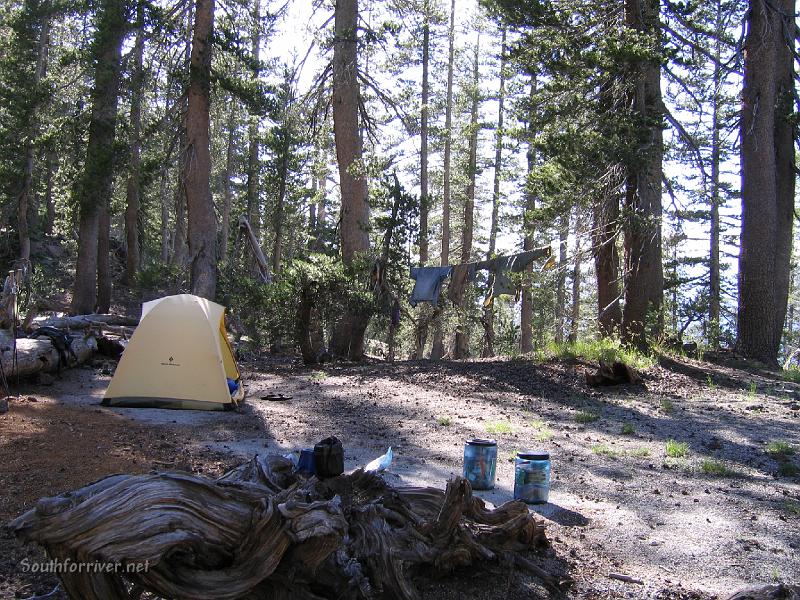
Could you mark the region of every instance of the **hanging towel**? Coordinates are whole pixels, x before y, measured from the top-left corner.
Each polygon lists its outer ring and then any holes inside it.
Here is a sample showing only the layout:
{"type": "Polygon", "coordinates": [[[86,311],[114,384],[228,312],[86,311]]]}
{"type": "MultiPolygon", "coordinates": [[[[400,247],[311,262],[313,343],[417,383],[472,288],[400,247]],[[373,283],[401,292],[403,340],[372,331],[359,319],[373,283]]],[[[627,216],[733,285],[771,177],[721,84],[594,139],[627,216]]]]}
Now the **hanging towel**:
{"type": "Polygon", "coordinates": [[[490,270],[495,278],[491,290],[491,295],[494,297],[501,295],[515,295],[517,287],[509,275],[508,270],[513,267],[514,260],[517,255],[510,256],[499,256],[494,259],[490,270]]]}
{"type": "Polygon", "coordinates": [[[446,266],[442,267],[415,267],[410,269],[410,277],[416,281],[410,298],[409,303],[413,306],[421,302],[430,302],[435,306],[437,305],[441,289],[442,283],[450,274],[452,270],[452,266],[446,266]]]}
{"type": "Polygon", "coordinates": [[[464,291],[468,283],[474,281],[476,274],[476,269],[477,263],[465,263],[453,267],[451,279],[447,292],[447,296],[450,301],[457,305],[461,303],[464,291]]]}

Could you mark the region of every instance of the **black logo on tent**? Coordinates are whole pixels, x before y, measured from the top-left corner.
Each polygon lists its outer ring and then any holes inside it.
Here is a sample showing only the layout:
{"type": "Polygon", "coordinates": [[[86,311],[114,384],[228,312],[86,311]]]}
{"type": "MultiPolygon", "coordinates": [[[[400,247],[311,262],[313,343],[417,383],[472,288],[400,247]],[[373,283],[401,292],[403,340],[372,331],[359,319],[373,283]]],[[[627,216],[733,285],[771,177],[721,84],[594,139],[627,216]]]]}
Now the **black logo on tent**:
{"type": "Polygon", "coordinates": [[[174,362],[174,357],[170,356],[168,360],[168,362],[161,362],[160,364],[163,366],[172,366],[177,367],[182,366],[178,363],[174,362]]]}

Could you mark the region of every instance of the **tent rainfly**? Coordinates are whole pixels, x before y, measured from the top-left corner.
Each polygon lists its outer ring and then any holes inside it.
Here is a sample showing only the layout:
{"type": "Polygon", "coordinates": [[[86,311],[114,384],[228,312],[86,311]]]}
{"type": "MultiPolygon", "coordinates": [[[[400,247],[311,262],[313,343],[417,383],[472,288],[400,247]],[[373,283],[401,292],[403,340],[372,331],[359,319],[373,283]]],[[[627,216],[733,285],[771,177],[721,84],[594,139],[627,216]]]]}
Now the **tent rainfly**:
{"type": "Polygon", "coordinates": [[[225,307],[188,293],[157,299],[143,304],[141,320],[124,352],[102,402],[104,406],[149,407],[180,409],[222,410],[233,409],[244,397],[240,376],[224,326],[225,307]]]}

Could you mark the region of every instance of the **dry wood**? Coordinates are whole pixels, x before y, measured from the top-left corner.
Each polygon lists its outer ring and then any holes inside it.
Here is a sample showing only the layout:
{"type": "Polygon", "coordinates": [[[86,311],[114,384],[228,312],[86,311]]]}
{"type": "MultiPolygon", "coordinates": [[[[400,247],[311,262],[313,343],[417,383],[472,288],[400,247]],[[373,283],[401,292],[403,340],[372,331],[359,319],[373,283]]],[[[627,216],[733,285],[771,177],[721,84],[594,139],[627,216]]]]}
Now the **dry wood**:
{"type": "Polygon", "coordinates": [[[97,347],[94,337],[84,337],[73,337],[72,348],[76,357],[69,357],[71,361],[78,360],[68,365],[59,363],[59,356],[58,352],[49,339],[36,339],[20,338],[16,340],[17,346],[16,372],[13,365],[13,350],[9,343],[3,343],[1,351],[2,366],[7,375],[18,375],[22,377],[33,375],[40,372],[53,372],[74,364],[80,364],[91,358],[97,347]]]}
{"type": "Polygon", "coordinates": [[[609,578],[621,581],[628,583],[638,584],[639,585],[643,585],[645,581],[623,574],[611,572],[608,575],[609,578]]]}
{"type": "MultiPolygon", "coordinates": [[[[183,473],[112,476],[68,494],[40,500],[35,507],[8,525],[23,541],[40,543],[53,558],[82,562],[95,561],[149,565],[145,573],[61,573],[62,585],[71,598],[107,600],[128,599],[145,591],[160,597],[226,600],[246,597],[252,599],[388,598],[413,599],[419,597],[412,583],[417,566],[444,572],[467,565],[479,566],[548,545],[542,524],[517,500],[490,511],[480,498],[473,497],[469,482],[458,477],[449,482],[446,490],[417,487],[392,487],[377,475],[360,471],[326,480],[296,478],[290,461],[280,456],[256,457],[215,481],[183,473]]],[[[558,580],[525,559],[519,563],[556,589],[558,580]]]]}
{"type": "Polygon", "coordinates": [[[84,329],[92,327],[105,326],[109,325],[116,326],[134,326],[138,325],[138,320],[127,316],[108,314],[89,314],[67,317],[55,317],[45,318],[41,317],[35,318],[31,324],[32,329],[40,327],[49,326],[64,329],[84,329]]]}

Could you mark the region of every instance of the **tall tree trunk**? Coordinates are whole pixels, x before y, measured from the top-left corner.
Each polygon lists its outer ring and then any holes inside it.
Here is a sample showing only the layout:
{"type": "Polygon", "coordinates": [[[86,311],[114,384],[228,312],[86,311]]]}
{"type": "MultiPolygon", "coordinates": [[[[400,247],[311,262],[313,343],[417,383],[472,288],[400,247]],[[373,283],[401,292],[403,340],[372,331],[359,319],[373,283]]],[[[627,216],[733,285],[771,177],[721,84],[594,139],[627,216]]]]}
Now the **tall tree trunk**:
{"type": "Polygon", "coordinates": [[[721,38],[723,33],[722,12],[722,5],[721,0],[716,0],[716,24],[715,29],[717,37],[714,43],[714,54],[712,112],[711,182],[712,186],[710,218],[709,292],[709,308],[708,339],[711,348],[718,348],[720,339],[721,280],[720,272],[720,236],[721,232],[720,215],[720,168],[721,156],[719,127],[720,123],[719,114],[721,101],[722,69],[720,64],[721,56],[721,38]]]}
{"type": "Polygon", "coordinates": [[[322,252],[324,249],[324,234],[327,216],[326,197],[326,191],[327,175],[324,169],[317,175],[317,190],[316,211],[315,234],[313,249],[314,252],[322,252]]]}
{"type": "Polygon", "coordinates": [[[593,218],[592,251],[594,259],[597,293],[598,311],[598,330],[602,337],[612,336],[618,333],[622,320],[622,312],[620,304],[619,257],[617,245],[617,231],[619,224],[619,200],[613,185],[609,183],[600,192],[600,197],[593,208],[593,218]]]}
{"type": "Polygon", "coordinates": [[[112,281],[110,269],[110,234],[111,222],[108,199],[100,208],[98,221],[97,260],[97,294],[96,311],[99,313],[108,313],[110,310],[112,291],[112,281]]]}
{"type": "MultiPolygon", "coordinates": [[[[359,127],[359,95],[357,34],[358,30],[358,0],[337,0],[335,14],[335,33],[333,67],[333,112],[334,132],[341,193],[341,247],[343,261],[350,266],[358,254],[369,251],[368,223],[369,215],[366,178],[361,171],[362,143],[359,127]]],[[[340,320],[331,346],[334,354],[360,360],[364,353],[364,336],[368,320],[367,316],[350,310],[340,320]]]]}
{"type": "MultiPolygon", "coordinates": [[[[186,258],[188,250],[187,241],[186,210],[186,187],[185,177],[186,165],[181,163],[180,171],[175,191],[175,226],[173,238],[173,250],[172,259],[174,264],[182,268],[186,262],[186,258]]],[[[197,10],[194,2],[190,2],[187,13],[186,32],[186,42],[184,46],[184,61],[186,70],[191,72],[192,39],[194,34],[193,11],[197,10]]],[[[187,147],[188,96],[182,100],[181,120],[179,127],[179,144],[181,160],[188,156],[187,147]]]]}
{"type": "Polygon", "coordinates": [[[166,159],[161,169],[160,191],[161,211],[161,261],[163,265],[167,264],[169,259],[170,241],[169,214],[169,207],[168,203],[169,191],[169,171],[166,159]]]}
{"type": "MultiPolygon", "coordinates": [[[[249,120],[248,137],[249,141],[247,171],[247,183],[246,198],[248,219],[257,241],[261,245],[261,222],[262,218],[259,188],[260,162],[259,151],[260,147],[259,134],[260,116],[251,113],[249,120]]],[[[254,0],[253,13],[254,24],[252,34],[251,57],[254,62],[253,78],[257,81],[260,73],[259,58],[261,36],[260,15],[260,0],[254,0]]]]}
{"type": "MultiPolygon", "coordinates": [[[[535,209],[535,197],[529,185],[535,165],[534,133],[531,119],[528,128],[529,143],[526,155],[527,165],[527,175],[524,193],[523,218],[523,249],[527,251],[534,248],[534,234],[533,213],[535,209]]],[[[533,351],[533,308],[532,285],[532,265],[529,265],[524,272],[521,296],[520,345],[521,353],[529,353],[533,351]]],[[[537,86],[537,81],[535,75],[531,77],[530,97],[532,102],[537,86]]]]}
{"type": "Polygon", "coordinates": [[[233,198],[231,186],[231,180],[233,167],[236,123],[235,99],[231,98],[229,107],[227,128],[228,132],[226,151],[226,159],[224,169],[222,175],[223,199],[223,205],[219,253],[221,262],[227,261],[230,232],[230,221],[232,204],[233,198]]]}
{"type": "MultiPolygon", "coordinates": [[[[506,46],[507,32],[506,27],[501,27],[501,48],[499,72],[498,109],[498,119],[495,134],[495,150],[492,203],[487,259],[491,258],[496,252],[496,243],[499,226],[498,222],[501,197],[502,164],[504,129],[504,115],[506,68],[506,46]]],[[[484,329],[483,349],[481,353],[482,357],[490,357],[494,355],[494,304],[483,308],[482,322],[484,329]]]]}
{"type": "Polygon", "coordinates": [[[795,178],[795,152],[793,143],[792,102],[794,68],[792,56],[795,4],[793,0],[777,0],[771,3],[764,0],[751,0],[747,20],[740,134],[741,139],[742,218],[739,265],[738,349],[744,354],[772,366],[776,366],[787,308],[790,270],[795,178]]]}
{"type": "MultiPolygon", "coordinates": [[[[642,350],[647,350],[650,338],[658,338],[663,328],[663,275],[661,237],[662,204],[661,199],[663,144],[663,133],[660,123],[663,113],[663,106],[660,83],[661,69],[659,62],[649,61],[635,65],[631,90],[631,103],[635,116],[640,119],[641,137],[637,142],[646,148],[645,155],[637,158],[637,163],[627,167],[625,201],[627,217],[625,231],[625,257],[626,269],[625,302],[622,326],[623,339],[642,350]]],[[[658,0],[625,0],[625,20],[628,27],[651,36],[657,36],[659,32],[660,4],[658,0]]]]}
{"type": "Polygon", "coordinates": [[[574,231],[575,237],[574,244],[574,262],[572,274],[572,292],[570,318],[570,329],[568,341],[573,344],[577,341],[580,316],[580,304],[581,270],[582,265],[581,254],[581,221],[580,208],[575,208],[575,220],[574,231]]]}
{"type": "Polygon", "coordinates": [[[53,192],[55,174],[58,167],[58,158],[56,154],[52,149],[48,149],[46,155],[47,168],[46,177],[45,204],[45,211],[43,227],[44,233],[49,236],[53,234],[56,213],[53,192]]]}
{"type": "Polygon", "coordinates": [[[555,327],[554,335],[554,339],[557,344],[563,344],[564,338],[566,307],[566,281],[567,259],[567,250],[569,227],[569,213],[562,215],[558,230],[559,240],[558,271],[556,277],[555,327]]]}
{"type": "MultiPolygon", "coordinates": [[[[449,32],[447,90],[445,112],[445,131],[443,187],[442,232],[440,262],[440,266],[445,266],[449,263],[450,235],[451,183],[452,119],[453,91],[455,27],[455,0],[451,0],[451,6],[449,32]]],[[[441,308],[437,307],[434,318],[435,324],[433,342],[430,359],[435,360],[442,359],[444,352],[442,314],[441,308]]]]}
{"type": "Polygon", "coordinates": [[[127,24],[126,6],[119,0],[104,0],[100,6],[93,50],[95,68],[94,83],[91,96],[92,108],[84,172],[79,190],[79,235],[75,282],[70,310],[74,314],[88,314],[94,311],[97,298],[98,248],[99,219],[102,208],[106,206],[111,194],[113,179],[115,132],[120,79],[121,57],[121,47],[127,24]]]}
{"type": "MultiPolygon", "coordinates": [[[[19,258],[26,261],[30,259],[30,235],[29,216],[31,212],[34,162],[35,162],[35,142],[39,129],[39,119],[38,110],[40,102],[36,102],[30,110],[30,121],[25,143],[23,171],[20,189],[17,199],[17,224],[19,244],[19,258]]],[[[38,88],[46,73],[49,41],[50,14],[42,14],[41,19],[39,37],[37,45],[37,61],[34,71],[33,86],[38,95],[38,88]]],[[[49,3],[44,10],[49,11],[49,3]]]]}
{"type": "Polygon", "coordinates": [[[209,111],[210,80],[214,10],[214,0],[196,0],[194,33],[191,52],[186,125],[187,144],[184,162],[184,175],[188,224],[188,233],[191,289],[193,294],[213,300],[216,292],[216,221],[210,187],[211,161],[209,143],[210,120],[209,111]]]}
{"type": "MultiPolygon", "coordinates": [[[[474,56],[471,106],[469,131],[468,182],[465,199],[461,246],[461,263],[467,263],[471,260],[473,242],[475,191],[477,172],[477,152],[479,127],[478,118],[478,112],[480,96],[479,81],[480,34],[478,34],[474,56]]],[[[469,294],[463,293],[459,309],[458,324],[454,341],[453,356],[456,359],[469,357],[469,294]]]]}
{"type": "Polygon", "coordinates": [[[273,272],[277,274],[280,270],[282,262],[283,242],[283,234],[285,203],[289,166],[289,153],[290,153],[288,132],[287,130],[285,144],[281,149],[281,158],[278,175],[278,192],[273,220],[274,241],[273,250],[273,272]]]}
{"type": "Polygon", "coordinates": [[[126,258],[126,283],[130,286],[134,285],[141,262],[140,253],[139,226],[140,196],[141,136],[142,103],[144,80],[143,62],[144,42],[144,6],[141,0],[137,4],[137,30],[135,42],[132,54],[133,60],[131,79],[132,94],[130,115],[131,127],[129,173],[126,192],[125,230],[127,251],[126,258]]]}
{"type": "Polygon", "coordinates": [[[419,243],[420,265],[424,267],[429,259],[428,220],[429,203],[428,176],[428,128],[430,93],[429,73],[430,51],[430,7],[427,2],[424,7],[422,39],[422,69],[420,123],[420,224],[419,243]]]}

